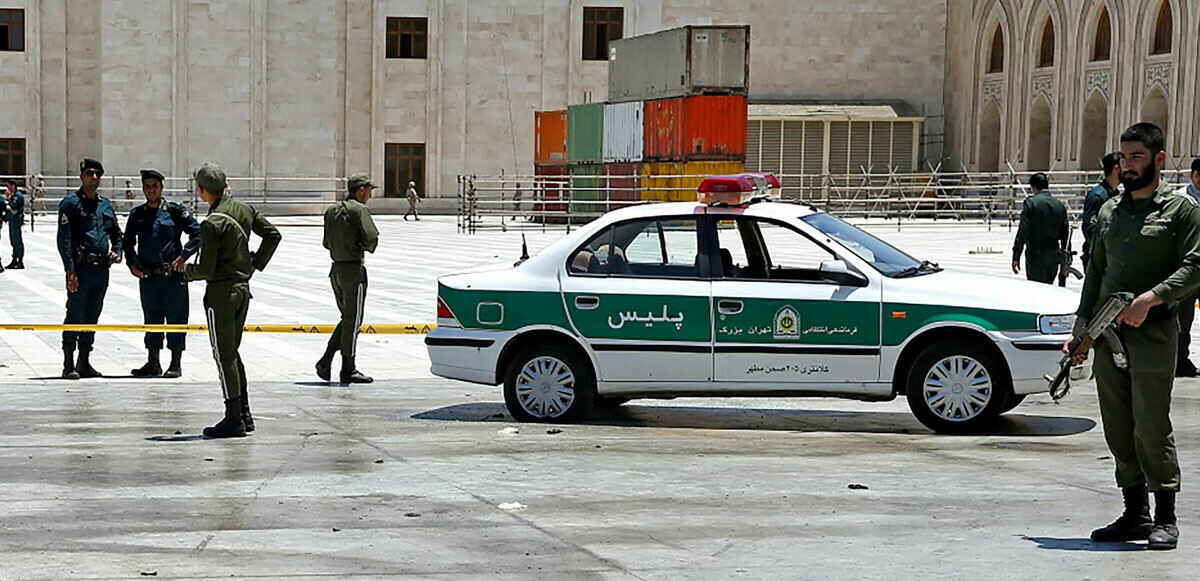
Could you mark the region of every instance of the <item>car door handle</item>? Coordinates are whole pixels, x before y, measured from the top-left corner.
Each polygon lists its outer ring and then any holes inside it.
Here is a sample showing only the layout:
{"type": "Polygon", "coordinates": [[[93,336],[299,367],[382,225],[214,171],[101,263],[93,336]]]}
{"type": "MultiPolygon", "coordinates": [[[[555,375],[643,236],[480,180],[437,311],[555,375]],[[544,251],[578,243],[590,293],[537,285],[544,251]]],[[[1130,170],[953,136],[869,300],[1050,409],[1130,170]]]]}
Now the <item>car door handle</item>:
{"type": "Polygon", "coordinates": [[[722,300],[718,302],[718,313],[724,315],[737,315],[742,313],[744,306],[743,301],[732,300],[722,300]]]}
{"type": "Polygon", "coordinates": [[[579,296],[574,299],[574,303],[577,308],[581,310],[595,310],[599,305],[599,298],[592,296],[579,296]]]}

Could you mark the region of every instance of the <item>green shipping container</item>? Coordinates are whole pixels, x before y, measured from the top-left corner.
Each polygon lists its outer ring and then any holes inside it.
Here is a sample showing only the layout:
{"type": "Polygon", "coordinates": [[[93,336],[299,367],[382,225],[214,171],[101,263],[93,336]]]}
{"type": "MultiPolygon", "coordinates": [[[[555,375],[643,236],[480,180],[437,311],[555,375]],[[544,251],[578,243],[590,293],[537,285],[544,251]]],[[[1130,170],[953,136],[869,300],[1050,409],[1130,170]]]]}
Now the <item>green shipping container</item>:
{"type": "Polygon", "coordinates": [[[568,160],[570,164],[598,164],[603,162],[603,138],[604,103],[592,103],[587,104],[568,106],[568,115],[567,139],[568,143],[568,160]]]}
{"type": "Polygon", "coordinates": [[[571,181],[571,202],[569,212],[573,217],[577,216],[586,221],[604,213],[603,204],[593,203],[604,199],[604,184],[603,165],[572,165],[570,169],[571,181]]]}

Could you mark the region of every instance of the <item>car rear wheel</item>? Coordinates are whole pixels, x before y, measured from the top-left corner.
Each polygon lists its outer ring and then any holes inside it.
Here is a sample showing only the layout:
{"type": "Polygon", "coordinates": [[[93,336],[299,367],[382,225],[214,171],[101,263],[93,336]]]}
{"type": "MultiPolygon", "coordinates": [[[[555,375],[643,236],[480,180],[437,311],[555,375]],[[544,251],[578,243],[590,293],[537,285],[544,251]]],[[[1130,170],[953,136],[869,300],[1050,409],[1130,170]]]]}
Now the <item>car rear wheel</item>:
{"type": "Polygon", "coordinates": [[[920,422],[934,431],[942,433],[965,433],[979,430],[997,417],[1010,399],[1019,402],[1011,393],[1011,387],[1004,364],[991,352],[977,343],[958,340],[942,340],[928,347],[918,356],[907,373],[907,397],[910,408],[920,422]]]}
{"type": "Polygon", "coordinates": [[[569,422],[579,419],[591,408],[594,396],[595,382],[590,365],[573,351],[555,345],[541,344],[522,350],[509,364],[504,377],[504,393],[506,406],[513,418],[522,422],[569,422]]]}

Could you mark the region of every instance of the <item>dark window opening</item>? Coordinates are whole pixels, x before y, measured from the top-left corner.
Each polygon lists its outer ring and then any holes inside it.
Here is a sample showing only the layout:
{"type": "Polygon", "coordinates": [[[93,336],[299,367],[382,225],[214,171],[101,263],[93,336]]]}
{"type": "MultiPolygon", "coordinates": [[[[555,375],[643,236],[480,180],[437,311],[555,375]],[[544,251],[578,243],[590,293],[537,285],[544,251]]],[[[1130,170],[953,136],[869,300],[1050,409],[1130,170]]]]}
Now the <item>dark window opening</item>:
{"type": "Polygon", "coordinates": [[[426,197],[424,185],[425,144],[386,143],[385,148],[385,164],[384,197],[405,197],[410,182],[414,183],[417,193],[421,197],[426,197]]]}
{"type": "Polygon", "coordinates": [[[1052,19],[1047,19],[1043,32],[1042,37],[1039,54],[1038,65],[1039,68],[1046,67],[1053,67],[1055,59],[1055,37],[1054,24],[1052,19]]]}
{"type": "Polygon", "coordinates": [[[623,8],[584,8],[583,53],[583,60],[608,60],[609,42],[623,38],[623,8]]]}
{"type": "Polygon", "coordinates": [[[1004,39],[1003,34],[999,26],[997,26],[992,42],[991,49],[989,56],[989,65],[987,71],[989,73],[999,73],[1004,71],[1004,52],[1004,39]]]}
{"type": "Polygon", "coordinates": [[[393,59],[427,59],[427,27],[427,18],[411,18],[389,17],[387,21],[386,40],[386,58],[393,59]]]}
{"type": "Polygon", "coordinates": [[[1156,25],[1154,41],[1151,54],[1155,55],[1170,54],[1172,50],[1173,20],[1169,1],[1164,1],[1160,9],[1156,25]]]}
{"type": "Polygon", "coordinates": [[[1095,62],[1106,61],[1110,59],[1111,51],[1111,40],[1112,36],[1110,16],[1105,6],[1101,12],[1097,26],[1091,61],[1095,62]]]}
{"type": "Polygon", "coordinates": [[[4,138],[0,140],[0,176],[9,176],[24,177],[26,172],[25,153],[25,139],[21,138],[4,138]]]}
{"type": "Polygon", "coordinates": [[[24,51],[24,10],[20,9],[0,9],[0,51],[24,51]]]}

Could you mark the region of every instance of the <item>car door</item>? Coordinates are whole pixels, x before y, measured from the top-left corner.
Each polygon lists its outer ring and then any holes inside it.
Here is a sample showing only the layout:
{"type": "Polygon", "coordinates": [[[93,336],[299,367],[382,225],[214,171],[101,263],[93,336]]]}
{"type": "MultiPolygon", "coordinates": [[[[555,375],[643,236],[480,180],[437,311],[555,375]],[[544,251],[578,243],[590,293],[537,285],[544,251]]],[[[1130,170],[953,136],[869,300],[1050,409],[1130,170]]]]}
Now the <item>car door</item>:
{"type": "Polygon", "coordinates": [[[865,286],[838,283],[822,278],[821,263],[839,259],[830,247],[793,225],[760,217],[736,216],[716,223],[717,255],[713,282],[715,347],[714,360],[715,382],[823,384],[854,384],[879,380],[881,286],[877,281],[861,276],[865,286]]]}
{"type": "Polygon", "coordinates": [[[699,225],[701,214],[676,217],[637,218],[613,224],[592,237],[570,256],[562,281],[563,299],[573,327],[594,351],[598,364],[598,379],[609,382],[691,382],[712,380],[712,314],[709,252],[701,252],[699,225]]]}

